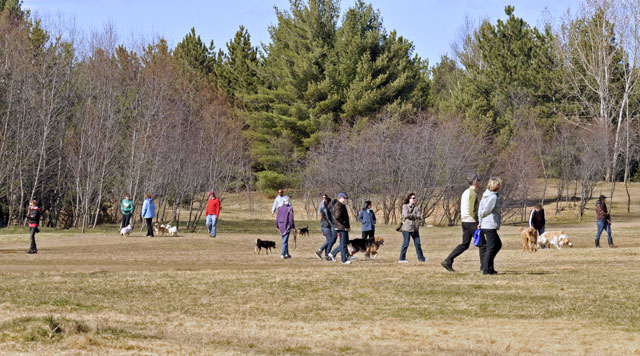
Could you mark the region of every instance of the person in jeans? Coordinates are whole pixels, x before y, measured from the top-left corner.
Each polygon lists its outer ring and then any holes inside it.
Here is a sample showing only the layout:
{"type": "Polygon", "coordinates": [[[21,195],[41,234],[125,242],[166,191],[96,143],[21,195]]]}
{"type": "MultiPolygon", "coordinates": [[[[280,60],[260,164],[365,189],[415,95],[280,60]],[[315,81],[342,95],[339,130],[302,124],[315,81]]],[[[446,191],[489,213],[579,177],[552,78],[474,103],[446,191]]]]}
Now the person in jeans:
{"type": "Polygon", "coordinates": [[[542,235],[545,231],[545,227],[546,223],[544,211],[541,204],[537,204],[532,210],[530,214],[529,223],[529,227],[533,227],[538,233],[538,235],[542,235]]]}
{"type": "Polygon", "coordinates": [[[469,186],[463,193],[461,199],[461,209],[462,241],[449,255],[446,259],[441,262],[442,266],[449,271],[454,272],[453,265],[454,259],[469,248],[473,235],[478,226],[478,208],[479,202],[477,190],[479,189],[480,183],[478,175],[474,173],[468,176],[467,179],[469,186]]]}
{"type": "Polygon", "coordinates": [[[208,232],[211,238],[216,238],[216,229],[219,217],[220,211],[220,203],[219,199],[215,196],[215,192],[213,190],[208,193],[209,197],[206,210],[206,224],[208,232]]]}
{"type": "Polygon", "coordinates": [[[281,259],[288,259],[292,257],[289,255],[288,246],[288,240],[292,229],[295,229],[294,216],[293,208],[291,206],[291,202],[289,196],[283,196],[282,203],[283,203],[278,209],[276,219],[276,226],[278,229],[282,238],[282,246],[281,259]]]}
{"type": "Polygon", "coordinates": [[[28,254],[37,254],[37,248],[35,238],[35,234],[39,231],[38,227],[41,214],[41,209],[37,205],[37,201],[33,199],[30,203],[27,214],[27,219],[29,224],[30,236],[30,248],[28,254]]]}
{"type": "Polygon", "coordinates": [[[324,195],[324,199],[320,209],[321,223],[320,221],[321,230],[325,239],[324,244],[315,252],[315,256],[323,260],[322,254],[324,251],[325,255],[325,259],[329,260],[329,255],[332,247],[335,242],[336,238],[334,227],[334,222],[332,209],[331,204],[331,200],[328,196],[324,195]]]}
{"type": "Polygon", "coordinates": [[[349,264],[356,258],[349,256],[347,246],[349,239],[349,231],[351,230],[350,226],[348,210],[345,204],[348,198],[347,193],[338,193],[338,201],[334,208],[334,213],[335,231],[340,237],[340,245],[335,248],[329,255],[329,259],[335,262],[335,255],[339,252],[341,252],[341,260],[343,264],[349,264]]]}
{"type": "Polygon", "coordinates": [[[603,195],[601,195],[596,203],[597,225],[597,232],[596,236],[595,241],[596,248],[600,248],[599,240],[603,230],[606,230],[607,234],[608,243],[610,248],[614,248],[618,247],[613,243],[611,232],[611,218],[606,205],[606,197],[603,195]]]}
{"type": "Polygon", "coordinates": [[[130,197],[129,193],[125,194],[124,198],[121,203],[121,208],[122,218],[120,228],[121,229],[131,224],[131,222],[132,214],[134,210],[134,206],[133,202],[130,198],[130,197]]]}
{"type": "Polygon", "coordinates": [[[421,212],[417,204],[417,198],[414,193],[410,193],[404,199],[402,207],[402,229],[403,241],[398,263],[409,263],[406,259],[406,254],[411,238],[413,239],[419,263],[420,262],[425,262],[429,260],[424,257],[421,245],[419,231],[419,226],[422,220],[421,212]]]}
{"type": "Polygon", "coordinates": [[[487,189],[484,193],[478,209],[478,215],[480,219],[480,226],[485,239],[481,242],[480,249],[484,248],[484,253],[481,252],[481,269],[483,275],[497,274],[494,268],[494,260],[502,245],[500,238],[497,231],[500,227],[501,223],[501,205],[499,193],[502,187],[502,179],[495,177],[491,177],[487,185],[487,189]]]}
{"type": "Polygon", "coordinates": [[[145,199],[142,206],[141,217],[145,220],[147,227],[147,233],[146,237],[154,237],[152,221],[155,216],[155,204],[149,193],[145,193],[145,199]]]}
{"type": "Polygon", "coordinates": [[[371,201],[365,201],[363,208],[359,213],[358,219],[362,224],[362,239],[368,240],[366,239],[374,240],[375,232],[376,217],[375,214],[371,208],[371,201]]]}

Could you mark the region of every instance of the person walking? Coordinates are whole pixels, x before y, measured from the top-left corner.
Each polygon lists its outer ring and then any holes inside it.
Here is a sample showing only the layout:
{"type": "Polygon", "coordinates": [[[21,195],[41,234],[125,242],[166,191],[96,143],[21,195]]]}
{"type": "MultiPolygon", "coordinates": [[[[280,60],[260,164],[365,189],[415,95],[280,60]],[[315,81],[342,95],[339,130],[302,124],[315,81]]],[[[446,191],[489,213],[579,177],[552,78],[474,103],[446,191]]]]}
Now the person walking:
{"type": "Polygon", "coordinates": [[[30,236],[30,248],[27,254],[37,254],[37,248],[35,238],[35,234],[39,231],[38,227],[41,214],[41,209],[37,205],[37,200],[32,200],[29,205],[29,209],[27,213],[27,218],[29,226],[30,236]]]}
{"type": "Polygon", "coordinates": [[[149,193],[145,193],[145,199],[142,206],[141,217],[145,220],[147,227],[147,232],[146,237],[154,237],[152,221],[155,216],[155,204],[149,193]]]}
{"type": "Polygon", "coordinates": [[[318,216],[321,220],[322,218],[322,211],[323,207],[327,206],[329,206],[325,204],[325,201],[327,197],[327,194],[322,194],[322,199],[318,207],[318,212],[317,210],[318,216]]]}
{"type": "Polygon", "coordinates": [[[283,190],[281,189],[278,190],[278,194],[275,198],[272,207],[272,212],[271,210],[272,216],[273,216],[278,209],[283,205],[283,198],[284,200],[283,190]]]}
{"type": "Polygon", "coordinates": [[[372,204],[371,201],[365,201],[363,209],[359,212],[358,219],[362,224],[362,239],[367,240],[367,239],[374,240],[375,232],[376,217],[374,212],[371,208],[372,204]]]}
{"type": "Polygon", "coordinates": [[[130,194],[126,193],[128,194],[125,194],[124,198],[121,203],[121,208],[122,218],[120,228],[121,229],[131,224],[131,222],[132,214],[134,210],[134,206],[133,202],[130,198],[130,194]]]}
{"type": "Polygon", "coordinates": [[[600,195],[596,203],[597,227],[597,231],[595,241],[596,248],[600,248],[599,240],[603,230],[606,230],[607,234],[608,243],[610,248],[616,248],[617,246],[613,243],[611,231],[611,218],[606,205],[606,196],[600,195]]]}
{"type": "Polygon", "coordinates": [[[424,257],[421,245],[419,230],[419,226],[422,220],[420,208],[416,205],[417,199],[415,193],[410,193],[404,199],[402,207],[402,229],[403,241],[398,263],[409,263],[406,259],[406,254],[411,238],[413,239],[419,263],[428,261],[428,259],[424,257]]]}
{"type": "Polygon", "coordinates": [[[319,258],[319,259],[323,259],[322,255],[323,251],[325,255],[324,259],[329,260],[329,255],[334,243],[335,243],[336,237],[334,226],[333,211],[331,204],[331,200],[328,196],[324,195],[324,199],[321,205],[320,214],[321,218],[320,225],[322,233],[325,238],[325,242],[321,246],[315,253],[315,256],[319,258]]]}
{"type": "Polygon", "coordinates": [[[220,200],[216,197],[215,193],[212,189],[208,195],[208,199],[206,211],[206,224],[208,232],[211,238],[216,238],[216,229],[219,217],[220,211],[220,200]]]}
{"type": "Polygon", "coordinates": [[[481,241],[479,248],[484,249],[481,252],[481,269],[483,275],[498,274],[494,268],[494,260],[502,245],[500,238],[497,231],[501,225],[501,211],[500,192],[502,188],[502,180],[497,177],[491,177],[487,185],[487,189],[484,193],[478,209],[478,215],[480,219],[480,226],[485,239],[481,241]]]}
{"type": "Polygon", "coordinates": [[[295,229],[294,214],[290,199],[288,196],[283,196],[282,200],[283,204],[278,209],[276,219],[276,226],[278,229],[282,238],[282,246],[281,259],[288,259],[292,257],[289,255],[288,244],[288,240],[292,229],[295,229]]]}
{"type": "Polygon", "coordinates": [[[340,245],[338,246],[328,255],[329,259],[335,262],[335,255],[339,252],[341,252],[341,260],[343,264],[351,264],[351,261],[356,259],[349,255],[347,246],[349,239],[349,231],[351,230],[350,226],[348,210],[345,204],[348,198],[345,192],[338,193],[338,201],[335,206],[333,212],[334,214],[335,230],[340,239],[340,245]]]}
{"type": "Polygon", "coordinates": [[[539,236],[543,234],[545,230],[546,221],[544,211],[541,204],[538,204],[530,211],[529,226],[537,230],[539,236]]]}
{"type": "Polygon", "coordinates": [[[467,178],[469,186],[463,193],[461,197],[461,209],[462,243],[455,247],[453,251],[440,264],[448,271],[454,272],[453,265],[454,259],[468,249],[469,247],[474,233],[478,227],[478,208],[479,202],[477,190],[479,189],[480,183],[478,175],[472,172],[467,178]]]}

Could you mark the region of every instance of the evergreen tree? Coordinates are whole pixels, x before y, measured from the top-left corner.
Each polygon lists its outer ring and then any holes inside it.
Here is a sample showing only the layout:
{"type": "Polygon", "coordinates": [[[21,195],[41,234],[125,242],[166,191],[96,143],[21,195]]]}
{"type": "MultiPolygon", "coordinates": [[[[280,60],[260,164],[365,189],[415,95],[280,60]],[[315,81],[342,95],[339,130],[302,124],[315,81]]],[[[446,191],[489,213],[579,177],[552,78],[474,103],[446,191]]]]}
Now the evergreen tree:
{"type": "Polygon", "coordinates": [[[214,52],[214,44],[211,40],[209,47],[204,44],[199,35],[196,35],[195,28],[191,28],[191,31],[184,37],[182,41],[177,44],[174,53],[174,57],[185,66],[189,67],[205,75],[212,73],[215,61],[214,52]]]}

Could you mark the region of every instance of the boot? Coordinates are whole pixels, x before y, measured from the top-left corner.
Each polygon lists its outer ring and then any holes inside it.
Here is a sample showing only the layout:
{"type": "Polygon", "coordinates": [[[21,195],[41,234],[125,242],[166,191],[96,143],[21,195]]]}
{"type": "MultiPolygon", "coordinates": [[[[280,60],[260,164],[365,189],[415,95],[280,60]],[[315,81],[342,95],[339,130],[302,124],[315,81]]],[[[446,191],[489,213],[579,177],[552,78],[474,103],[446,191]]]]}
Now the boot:
{"type": "Polygon", "coordinates": [[[617,247],[613,242],[612,240],[609,240],[609,247],[612,248],[617,248],[617,247]]]}
{"type": "Polygon", "coordinates": [[[599,240],[595,240],[595,246],[596,248],[600,248],[599,240]]]}

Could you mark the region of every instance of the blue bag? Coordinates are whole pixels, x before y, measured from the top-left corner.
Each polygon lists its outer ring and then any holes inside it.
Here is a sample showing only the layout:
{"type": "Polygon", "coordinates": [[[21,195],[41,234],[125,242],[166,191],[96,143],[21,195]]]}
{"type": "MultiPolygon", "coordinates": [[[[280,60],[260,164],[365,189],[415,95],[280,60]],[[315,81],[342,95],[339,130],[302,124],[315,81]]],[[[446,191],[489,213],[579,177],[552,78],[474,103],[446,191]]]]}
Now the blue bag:
{"type": "Polygon", "coordinates": [[[482,232],[481,229],[477,229],[474,233],[473,240],[473,245],[475,246],[479,246],[480,243],[481,233],[482,232]]]}

